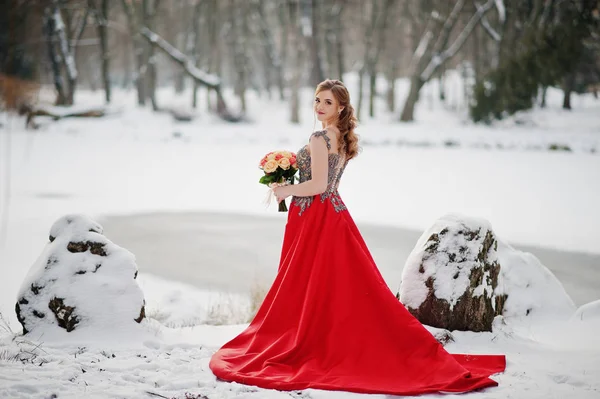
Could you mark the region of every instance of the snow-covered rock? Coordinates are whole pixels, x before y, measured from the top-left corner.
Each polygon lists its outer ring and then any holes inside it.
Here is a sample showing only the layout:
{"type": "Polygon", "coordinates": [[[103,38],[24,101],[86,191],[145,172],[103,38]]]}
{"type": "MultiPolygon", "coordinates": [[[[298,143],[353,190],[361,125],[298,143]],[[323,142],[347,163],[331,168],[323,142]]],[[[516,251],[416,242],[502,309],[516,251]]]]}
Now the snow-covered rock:
{"type": "Polygon", "coordinates": [[[128,251],[116,245],[106,238],[100,225],[85,215],[65,215],[56,221],[50,229],[50,240],[40,256],[32,266],[19,291],[16,307],[17,318],[23,327],[23,333],[61,329],[71,332],[76,329],[88,328],[108,330],[127,323],[140,323],[145,316],[144,295],[136,280],[138,271],[134,255],[128,251]]]}
{"type": "Polygon", "coordinates": [[[494,293],[497,286],[500,269],[497,253],[497,241],[490,224],[485,220],[450,214],[439,219],[421,236],[405,263],[400,291],[400,300],[414,316],[424,324],[450,330],[491,331],[494,317],[502,313],[502,308],[505,297],[494,293]]]}
{"type": "Polygon", "coordinates": [[[495,293],[499,295],[505,295],[506,299],[502,313],[507,322],[515,323],[519,320],[530,323],[536,320],[551,319],[555,320],[559,318],[565,320],[571,316],[576,309],[574,302],[569,296],[560,282],[549,269],[544,266],[533,254],[517,250],[499,239],[498,250],[498,257],[502,268],[500,274],[499,283],[495,293]]]}

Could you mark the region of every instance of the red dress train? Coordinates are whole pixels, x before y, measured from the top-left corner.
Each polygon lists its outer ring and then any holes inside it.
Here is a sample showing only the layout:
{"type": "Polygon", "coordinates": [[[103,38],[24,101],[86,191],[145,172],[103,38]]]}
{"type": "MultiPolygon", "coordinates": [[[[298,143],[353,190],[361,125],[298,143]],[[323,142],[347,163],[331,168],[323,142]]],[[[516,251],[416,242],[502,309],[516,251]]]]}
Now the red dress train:
{"type": "Polygon", "coordinates": [[[254,319],[244,331],[221,348],[211,357],[210,368],[217,377],[223,380],[279,390],[299,390],[307,388],[402,395],[413,395],[435,392],[464,392],[497,385],[489,376],[505,370],[505,357],[501,355],[469,355],[449,354],[422,325],[407,311],[387,286],[356,226],[335,189],[320,196],[295,198],[290,207],[278,273],[272,286],[254,319]]]}

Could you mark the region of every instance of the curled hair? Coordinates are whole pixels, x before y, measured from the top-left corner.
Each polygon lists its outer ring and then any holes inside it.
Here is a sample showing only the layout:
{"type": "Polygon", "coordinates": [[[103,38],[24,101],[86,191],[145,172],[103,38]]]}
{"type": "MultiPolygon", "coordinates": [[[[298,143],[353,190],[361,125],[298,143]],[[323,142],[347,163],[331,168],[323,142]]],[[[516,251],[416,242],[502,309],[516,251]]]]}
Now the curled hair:
{"type": "Polygon", "coordinates": [[[355,115],[354,109],[350,103],[350,96],[348,91],[344,84],[338,80],[326,80],[317,85],[316,94],[328,89],[332,92],[338,103],[343,109],[339,115],[338,121],[336,125],[340,132],[341,138],[339,145],[339,149],[345,152],[348,160],[357,156],[359,151],[358,136],[354,131],[358,124],[358,121],[355,115]]]}

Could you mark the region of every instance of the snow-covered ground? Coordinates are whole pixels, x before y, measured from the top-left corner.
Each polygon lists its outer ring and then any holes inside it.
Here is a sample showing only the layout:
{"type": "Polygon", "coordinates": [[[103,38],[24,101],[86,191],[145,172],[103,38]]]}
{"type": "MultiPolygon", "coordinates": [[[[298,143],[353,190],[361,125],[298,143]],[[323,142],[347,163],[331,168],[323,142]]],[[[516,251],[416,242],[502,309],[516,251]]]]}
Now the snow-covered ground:
{"type": "MultiPolygon", "coordinates": [[[[0,258],[0,313],[15,332],[20,329],[13,311],[20,284],[48,240],[50,225],[65,213],[86,213],[101,222],[103,216],[158,211],[211,211],[252,214],[284,220],[274,207],[264,209],[265,187],[258,184],[257,161],[270,149],[298,149],[316,126],[310,110],[311,92],[304,92],[301,126],[289,125],[286,102],[250,95],[249,123],[231,125],[206,114],[202,105],[194,123],[175,123],[169,114],[157,114],[135,107],[134,93],[117,93],[112,115],[98,119],[66,119],[58,122],[38,120],[43,126],[38,131],[23,131],[24,120],[1,114],[0,145],[0,258]]],[[[363,118],[359,131],[363,141],[363,153],[347,167],[340,191],[356,221],[424,229],[445,213],[460,213],[489,220],[497,235],[505,241],[600,254],[600,210],[600,101],[590,96],[575,96],[571,112],[560,110],[560,92],[549,91],[548,108],[522,114],[491,127],[470,124],[461,113],[460,87],[450,79],[449,103],[456,109],[441,106],[435,98],[435,85],[426,86],[413,124],[398,124],[379,102],[377,119],[363,118]],[[572,151],[551,151],[566,146],[572,151]]],[[[217,322],[243,323],[249,304],[246,298],[230,297],[146,275],[140,264],[140,279],[150,318],[131,331],[105,331],[64,341],[47,336],[26,338],[0,332],[0,398],[65,397],[152,397],[146,390],[169,397],[182,397],[187,391],[213,398],[283,398],[291,395],[216,381],[207,366],[211,352],[242,329],[244,325],[213,326],[217,322]],[[15,360],[13,355],[30,360],[15,360]]],[[[493,333],[454,333],[456,341],[447,347],[452,352],[507,354],[507,372],[496,377],[501,386],[471,395],[475,397],[592,398],[600,396],[600,351],[598,305],[590,305],[585,318],[558,313],[541,321],[499,324],[493,333]]],[[[177,95],[163,89],[158,101],[168,106],[189,105],[191,94],[177,95]]],[[[306,398],[351,398],[359,395],[308,390],[306,398]]],[[[101,93],[78,93],[78,102],[84,106],[103,103],[101,93]]],[[[405,82],[400,82],[399,103],[406,92],[405,82]]]]}

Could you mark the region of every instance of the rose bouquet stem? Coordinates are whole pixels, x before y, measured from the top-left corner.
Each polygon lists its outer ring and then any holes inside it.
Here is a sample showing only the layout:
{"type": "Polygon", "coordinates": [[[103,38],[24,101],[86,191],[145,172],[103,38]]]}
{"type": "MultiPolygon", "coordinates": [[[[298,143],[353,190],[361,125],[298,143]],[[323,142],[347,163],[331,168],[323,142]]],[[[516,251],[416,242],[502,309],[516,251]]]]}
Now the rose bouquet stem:
{"type": "Polygon", "coordinates": [[[285,200],[283,200],[279,203],[278,210],[280,212],[288,212],[288,208],[286,204],[285,200]]]}

